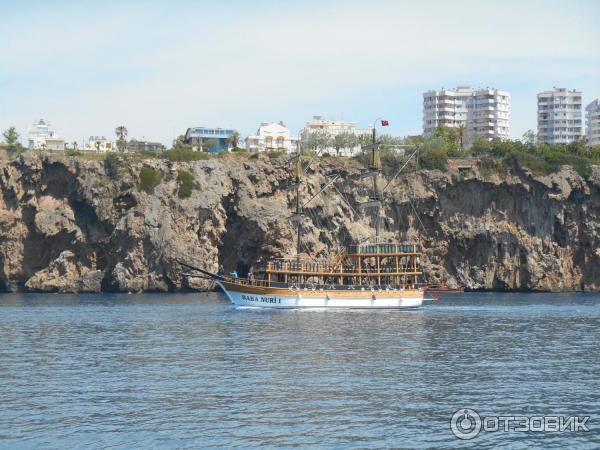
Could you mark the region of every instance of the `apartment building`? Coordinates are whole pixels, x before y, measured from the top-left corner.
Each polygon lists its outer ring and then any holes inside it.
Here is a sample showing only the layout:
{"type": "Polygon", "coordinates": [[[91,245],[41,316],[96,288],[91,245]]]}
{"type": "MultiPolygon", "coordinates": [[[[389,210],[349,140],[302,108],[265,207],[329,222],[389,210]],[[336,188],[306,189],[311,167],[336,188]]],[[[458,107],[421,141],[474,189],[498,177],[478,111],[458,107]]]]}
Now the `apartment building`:
{"type": "Polygon", "coordinates": [[[589,146],[593,146],[600,145],[600,99],[597,99],[592,102],[586,107],[586,135],[589,146]]]}
{"type": "Polygon", "coordinates": [[[490,140],[494,138],[508,139],[510,135],[511,97],[508,92],[493,88],[475,89],[468,86],[459,86],[453,89],[431,90],[423,93],[423,134],[428,135],[433,134],[438,126],[443,126],[455,128],[463,128],[465,132],[465,144],[468,146],[472,144],[477,136],[490,140]]]}
{"type": "MultiPolygon", "coordinates": [[[[331,120],[323,119],[322,116],[313,116],[312,120],[305,123],[304,127],[300,132],[300,139],[302,143],[306,143],[312,133],[322,133],[333,139],[339,135],[346,134],[353,135],[358,137],[362,135],[372,135],[373,126],[363,129],[358,129],[355,122],[348,122],[341,120],[331,120]]],[[[344,147],[339,149],[339,156],[353,156],[361,152],[361,147],[358,145],[344,147]]],[[[322,150],[330,154],[338,154],[337,150],[331,146],[322,150]]]]}
{"type": "Polygon", "coordinates": [[[538,114],[537,119],[538,129],[538,142],[550,144],[567,144],[578,140],[583,137],[582,113],[582,95],[581,91],[555,87],[553,90],[541,92],[537,96],[538,114]]]}

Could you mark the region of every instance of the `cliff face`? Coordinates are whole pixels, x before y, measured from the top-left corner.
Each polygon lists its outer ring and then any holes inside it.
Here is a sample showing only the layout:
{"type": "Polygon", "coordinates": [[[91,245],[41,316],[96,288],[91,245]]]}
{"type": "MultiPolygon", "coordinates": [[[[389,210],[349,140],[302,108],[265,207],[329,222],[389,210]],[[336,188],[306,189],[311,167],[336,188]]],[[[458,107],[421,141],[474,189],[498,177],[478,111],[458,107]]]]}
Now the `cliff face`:
{"type": "MultiPolygon", "coordinates": [[[[155,159],[125,164],[118,174],[106,170],[102,162],[55,156],[24,155],[14,161],[0,161],[0,291],[23,290],[73,292],[172,290],[203,287],[188,284],[177,259],[214,271],[222,264],[227,271],[236,268],[243,273],[258,257],[294,255],[295,234],[287,219],[292,214],[294,194],[287,189],[290,167],[288,159],[249,159],[230,157],[190,163],[173,163],[155,159]],[[164,176],[152,195],[137,191],[141,166],[151,166],[164,176]],[[192,172],[199,186],[188,199],[178,199],[177,169],[192,172]]],[[[475,173],[465,179],[454,172],[422,171],[400,177],[391,184],[383,222],[383,237],[420,238],[426,249],[424,266],[431,282],[460,283],[471,289],[526,290],[600,290],[600,168],[596,166],[587,182],[566,166],[560,173],[540,178],[519,170],[510,175],[485,179],[475,173]]],[[[307,183],[301,191],[306,201],[331,179],[327,175],[339,171],[343,176],[327,191],[308,204],[303,222],[305,252],[319,256],[331,255],[343,243],[362,241],[371,236],[370,219],[359,212],[358,203],[366,199],[368,181],[357,178],[358,168],[351,161],[323,160],[307,171],[307,183]]]]}

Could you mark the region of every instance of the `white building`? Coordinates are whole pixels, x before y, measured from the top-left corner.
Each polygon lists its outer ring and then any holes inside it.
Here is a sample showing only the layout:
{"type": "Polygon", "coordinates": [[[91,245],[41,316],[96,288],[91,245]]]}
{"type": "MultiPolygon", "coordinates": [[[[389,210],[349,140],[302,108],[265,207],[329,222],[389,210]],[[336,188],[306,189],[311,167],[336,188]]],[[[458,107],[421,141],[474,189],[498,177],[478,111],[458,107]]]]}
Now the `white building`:
{"type": "Polygon", "coordinates": [[[103,153],[115,151],[115,146],[114,142],[110,140],[103,136],[102,137],[96,136],[90,136],[84,147],[84,151],[90,151],[103,153]]]}
{"type": "Polygon", "coordinates": [[[29,149],[58,150],[65,150],[64,139],[60,138],[52,128],[50,123],[44,119],[40,119],[33,123],[28,132],[28,145],[29,149]]]}
{"type": "Polygon", "coordinates": [[[508,92],[492,88],[474,89],[468,86],[459,86],[453,89],[431,90],[423,93],[423,134],[432,135],[438,126],[457,128],[464,127],[466,138],[465,144],[470,146],[478,135],[489,140],[495,138],[508,139],[510,135],[511,97],[508,92]]]}
{"type": "Polygon", "coordinates": [[[246,150],[253,152],[268,151],[283,151],[289,153],[296,151],[298,142],[298,137],[291,134],[290,130],[281,122],[270,122],[272,123],[262,122],[256,134],[249,135],[245,140],[246,150]]]}
{"type": "Polygon", "coordinates": [[[557,144],[567,144],[578,140],[583,137],[582,115],[582,92],[575,90],[569,90],[565,88],[555,88],[551,91],[545,91],[537,94],[538,114],[538,140],[540,143],[557,144]]]}
{"type": "Polygon", "coordinates": [[[586,107],[586,135],[589,145],[593,146],[600,145],[600,99],[597,99],[592,102],[586,107]]]}
{"type": "MultiPolygon", "coordinates": [[[[301,143],[307,142],[311,133],[323,133],[332,138],[345,133],[359,137],[362,135],[372,135],[373,126],[363,129],[357,129],[355,122],[348,122],[340,120],[328,120],[324,119],[320,116],[313,116],[312,120],[306,123],[300,134],[301,143]]],[[[343,156],[353,156],[361,151],[361,147],[357,144],[355,146],[340,148],[339,153],[343,156]]],[[[331,154],[337,154],[337,150],[332,146],[322,150],[331,154]]]]}

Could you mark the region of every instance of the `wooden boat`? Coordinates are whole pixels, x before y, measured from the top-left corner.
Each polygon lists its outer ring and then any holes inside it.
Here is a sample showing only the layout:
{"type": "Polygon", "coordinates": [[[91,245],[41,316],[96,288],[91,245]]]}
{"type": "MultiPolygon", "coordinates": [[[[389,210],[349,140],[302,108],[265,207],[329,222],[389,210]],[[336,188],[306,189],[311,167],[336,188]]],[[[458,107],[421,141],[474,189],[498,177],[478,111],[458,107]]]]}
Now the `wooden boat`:
{"type": "MultiPolygon", "coordinates": [[[[375,141],[375,131],[373,131],[373,144],[368,146],[371,150],[371,164],[361,178],[371,177],[373,188],[369,200],[358,208],[362,210],[374,210],[375,235],[371,242],[347,246],[332,260],[316,260],[301,257],[302,221],[304,207],[336,179],[332,180],[303,206],[300,193],[303,172],[300,148],[291,160],[295,165],[295,179],[289,184],[296,192],[296,212],[289,220],[297,229],[296,256],[271,260],[254,266],[247,278],[241,278],[234,272],[228,275],[212,273],[183,264],[189,268],[198,271],[205,277],[212,278],[236,306],[270,308],[328,308],[393,309],[418,307],[423,304],[424,291],[419,281],[421,275],[420,260],[422,254],[419,243],[381,242],[379,230],[380,212],[383,202],[383,192],[378,185],[381,169],[378,146],[375,141]]],[[[389,186],[389,181],[383,190],[389,186]]]]}

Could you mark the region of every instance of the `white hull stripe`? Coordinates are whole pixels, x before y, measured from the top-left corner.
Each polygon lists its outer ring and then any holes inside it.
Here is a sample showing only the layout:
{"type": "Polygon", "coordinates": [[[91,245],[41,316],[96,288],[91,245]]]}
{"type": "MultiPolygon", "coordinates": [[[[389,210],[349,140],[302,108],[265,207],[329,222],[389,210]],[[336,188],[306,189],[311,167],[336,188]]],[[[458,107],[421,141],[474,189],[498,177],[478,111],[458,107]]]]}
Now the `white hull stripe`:
{"type": "Polygon", "coordinates": [[[360,297],[329,298],[325,295],[316,297],[302,297],[302,292],[286,295],[262,294],[253,294],[226,290],[220,282],[217,282],[233,304],[240,306],[275,308],[341,308],[364,309],[383,309],[414,308],[422,305],[423,301],[423,294],[412,296],[389,296],[377,298],[376,291],[370,298],[360,297]]]}

